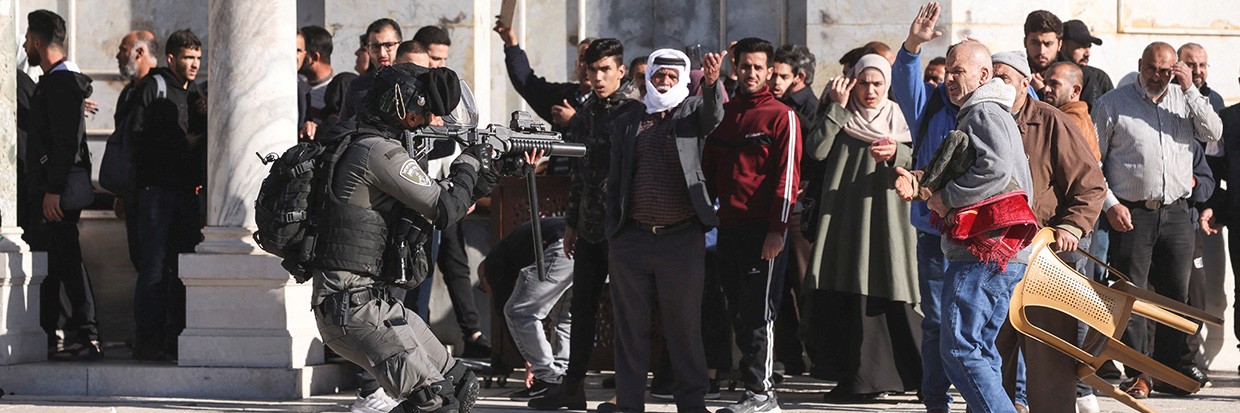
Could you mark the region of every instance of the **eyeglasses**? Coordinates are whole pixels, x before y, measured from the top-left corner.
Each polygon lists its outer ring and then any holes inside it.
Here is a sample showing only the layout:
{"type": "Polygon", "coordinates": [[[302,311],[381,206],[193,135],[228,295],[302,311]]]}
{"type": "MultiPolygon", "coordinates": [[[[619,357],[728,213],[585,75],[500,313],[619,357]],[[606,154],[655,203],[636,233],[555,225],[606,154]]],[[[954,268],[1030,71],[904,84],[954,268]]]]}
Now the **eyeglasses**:
{"type": "Polygon", "coordinates": [[[1155,66],[1151,65],[1147,65],[1142,69],[1145,71],[1153,72],[1161,76],[1170,76],[1172,72],[1172,68],[1159,68],[1155,66]]]}
{"type": "Polygon", "coordinates": [[[383,43],[371,43],[366,46],[371,50],[388,49],[392,49],[396,48],[399,44],[399,42],[387,42],[383,43]]]}
{"type": "Polygon", "coordinates": [[[1185,63],[1188,68],[1193,69],[1207,69],[1209,68],[1209,64],[1207,63],[1185,63]]]}

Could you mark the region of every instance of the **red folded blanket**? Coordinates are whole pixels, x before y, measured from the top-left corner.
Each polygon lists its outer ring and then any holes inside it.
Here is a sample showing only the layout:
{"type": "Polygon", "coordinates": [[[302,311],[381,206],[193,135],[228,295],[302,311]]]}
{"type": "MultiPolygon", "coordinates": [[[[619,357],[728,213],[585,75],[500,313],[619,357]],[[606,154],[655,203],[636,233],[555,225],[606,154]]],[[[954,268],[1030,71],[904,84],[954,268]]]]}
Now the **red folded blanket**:
{"type": "Polygon", "coordinates": [[[995,196],[971,205],[953,210],[946,221],[937,214],[932,214],[931,221],[948,237],[963,244],[984,262],[992,262],[998,265],[1001,270],[1005,269],[1007,262],[1021,250],[1028,246],[1038,230],[1037,220],[1029,206],[1025,192],[1018,190],[995,196]]]}

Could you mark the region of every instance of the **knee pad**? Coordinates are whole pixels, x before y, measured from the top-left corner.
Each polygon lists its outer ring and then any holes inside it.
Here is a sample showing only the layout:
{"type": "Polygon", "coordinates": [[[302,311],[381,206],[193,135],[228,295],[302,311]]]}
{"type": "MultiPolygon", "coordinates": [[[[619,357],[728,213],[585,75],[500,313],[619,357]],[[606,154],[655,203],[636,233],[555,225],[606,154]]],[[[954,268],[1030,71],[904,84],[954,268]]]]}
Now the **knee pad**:
{"type": "Polygon", "coordinates": [[[458,403],[460,413],[468,413],[477,400],[480,387],[477,379],[475,373],[469,370],[464,363],[456,359],[454,364],[448,371],[443,373],[446,382],[450,383],[455,390],[451,393],[458,403]]]}
{"type": "Polygon", "coordinates": [[[454,360],[454,364],[446,371],[442,373],[446,381],[450,382],[455,387],[459,387],[460,384],[468,371],[466,365],[459,360],[454,360]]]}

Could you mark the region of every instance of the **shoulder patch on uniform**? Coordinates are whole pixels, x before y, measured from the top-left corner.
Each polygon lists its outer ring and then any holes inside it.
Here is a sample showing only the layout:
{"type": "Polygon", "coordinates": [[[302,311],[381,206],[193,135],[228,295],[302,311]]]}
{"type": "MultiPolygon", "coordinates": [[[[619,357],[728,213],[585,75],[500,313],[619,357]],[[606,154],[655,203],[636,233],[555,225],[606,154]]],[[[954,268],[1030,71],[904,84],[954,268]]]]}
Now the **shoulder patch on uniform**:
{"type": "Polygon", "coordinates": [[[416,161],[412,160],[407,160],[400,168],[400,176],[412,183],[423,186],[430,186],[431,180],[427,174],[419,167],[416,161]]]}

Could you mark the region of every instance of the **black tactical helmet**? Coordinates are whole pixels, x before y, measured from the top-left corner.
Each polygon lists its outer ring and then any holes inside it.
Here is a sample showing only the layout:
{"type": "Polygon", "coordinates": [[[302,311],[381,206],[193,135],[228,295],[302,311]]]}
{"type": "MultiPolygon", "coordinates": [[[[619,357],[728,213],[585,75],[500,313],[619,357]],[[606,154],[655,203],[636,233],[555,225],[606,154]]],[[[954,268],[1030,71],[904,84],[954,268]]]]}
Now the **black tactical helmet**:
{"type": "Polygon", "coordinates": [[[364,99],[367,114],[389,123],[396,123],[405,117],[407,113],[446,115],[456,107],[460,100],[461,91],[458,77],[452,70],[445,68],[428,69],[414,64],[404,63],[377,69],[374,83],[364,99]]]}

